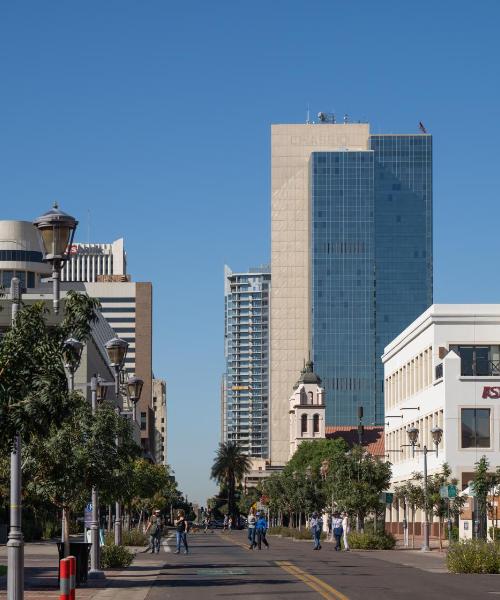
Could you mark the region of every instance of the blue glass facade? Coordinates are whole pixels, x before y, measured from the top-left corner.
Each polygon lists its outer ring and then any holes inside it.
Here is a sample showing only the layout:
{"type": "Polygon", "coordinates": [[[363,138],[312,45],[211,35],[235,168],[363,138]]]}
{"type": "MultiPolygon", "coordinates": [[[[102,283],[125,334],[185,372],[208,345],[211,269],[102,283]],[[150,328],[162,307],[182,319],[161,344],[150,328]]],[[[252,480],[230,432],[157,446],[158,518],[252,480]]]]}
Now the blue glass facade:
{"type": "Polygon", "coordinates": [[[374,136],[370,138],[371,150],[365,151],[312,152],[310,162],[311,231],[311,293],[312,305],[311,326],[313,358],[316,370],[323,380],[327,400],[326,424],[351,425],[357,422],[357,407],[363,405],[365,423],[383,424],[383,369],[380,357],[385,346],[432,303],[432,140],[428,135],[374,136]]]}

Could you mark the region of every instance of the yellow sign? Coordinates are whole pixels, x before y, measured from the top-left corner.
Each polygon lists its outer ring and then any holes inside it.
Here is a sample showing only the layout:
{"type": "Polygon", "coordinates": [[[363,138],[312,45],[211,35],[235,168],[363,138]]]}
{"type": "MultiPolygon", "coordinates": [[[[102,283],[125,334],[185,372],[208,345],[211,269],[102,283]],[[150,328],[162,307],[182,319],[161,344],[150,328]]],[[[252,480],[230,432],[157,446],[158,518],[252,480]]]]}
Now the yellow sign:
{"type": "Polygon", "coordinates": [[[232,389],[232,391],[241,391],[250,389],[249,386],[233,386],[232,389]]]}

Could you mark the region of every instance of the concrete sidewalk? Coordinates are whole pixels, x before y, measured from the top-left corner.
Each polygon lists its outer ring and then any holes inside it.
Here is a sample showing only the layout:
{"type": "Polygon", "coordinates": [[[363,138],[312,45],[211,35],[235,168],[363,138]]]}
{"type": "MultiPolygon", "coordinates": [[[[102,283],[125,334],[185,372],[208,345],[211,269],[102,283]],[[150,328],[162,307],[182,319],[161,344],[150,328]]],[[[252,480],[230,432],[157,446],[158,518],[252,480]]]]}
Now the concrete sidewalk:
{"type": "MultiPolygon", "coordinates": [[[[130,548],[135,554],[134,562],[129,568],[122,570],[105,570],[106,580],[89,580],[87,585],[77,588],[75,597],[79,600],[109,600],[115,598],[121,600],[145,600],[165,564],[168,555],[164,550],[155,555],[143,553],[144,548],[130,548]]],[[[55,543],[47,542],[25,544],[25,600],[57,600],[59,596],[58,581],[58,555],[55,543]]],[[[6,600],[7,596],[6,586],[7,582],[7,577],[0,577],[0,600],[6,600]]],[[[7,550],[5,546],[0,546],[0,564],[7,564],[7,550]]]]}

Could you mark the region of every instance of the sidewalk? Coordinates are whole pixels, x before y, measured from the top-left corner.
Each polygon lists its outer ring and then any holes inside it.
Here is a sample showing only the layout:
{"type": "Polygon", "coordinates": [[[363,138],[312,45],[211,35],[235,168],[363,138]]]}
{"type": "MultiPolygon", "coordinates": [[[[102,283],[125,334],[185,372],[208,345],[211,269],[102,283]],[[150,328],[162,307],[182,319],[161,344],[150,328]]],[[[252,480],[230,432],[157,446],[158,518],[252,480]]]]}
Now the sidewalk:
{"type": "MultiPolygon", "coordinates": [[[[124,570],[105,570],[106,579],[102,581],[98,580],[94,581],[90,580],[86,586],[77,588],[76,593],[77,600],[109,600],[115,598],[121,600],[144,600],[150,591],[166,562],[167,554],[163,552],[154,555],[142,553],[143,548],[130,548],[136,555],[131,566],[124,570]]],[[[58,559],[57,550],[54,543],[45,542],[25,544],[25,600],[58,600],[59,592],[57,580],[58,574],[58,559]]],[[[6,588],[7,582],[7,577],[0,577],[0,600],[6,600],[7,596],[6,588]]],[[[0,546],[0,564],[7,564],[7,550],[5,546],[0,546]]]]}

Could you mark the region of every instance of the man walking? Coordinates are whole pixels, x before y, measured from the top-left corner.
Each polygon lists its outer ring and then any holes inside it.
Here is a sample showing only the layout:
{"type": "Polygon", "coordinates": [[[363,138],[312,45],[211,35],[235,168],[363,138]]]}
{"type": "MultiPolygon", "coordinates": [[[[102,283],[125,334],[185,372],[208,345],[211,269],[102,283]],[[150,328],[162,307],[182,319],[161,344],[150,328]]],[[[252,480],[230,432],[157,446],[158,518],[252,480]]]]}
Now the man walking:
{"type": "Polygon", "coordinates": [[[310,520],[310,527],[313,538],[313,550],[321,550],[321,536],[323,524],[322,517],[317,515],[319,514],[316,511],[312,513],[312,517],[310,520]]]}
{"type": "Polygon", "coordinates": [[[341,551],[341,539],[343,534],[342,519],[340,516],[340,513],[336,512],[333,516],[332,524],[333,534],[335,538],[336,545],[335,546],[335,551],[341,551]]]}
{"type": "Polygon", "coordinates": [[[184,547],[184,554],[187,555],[188,553],[188,547],[187,538],[188,526],[187,522],[185,518],[185,514],[183,510],[179,510],[177,513],[177,518],[174,523],[176,527],[176,549],[175,554],[180,554],[181,545],[185,546],[184,547]]]}

